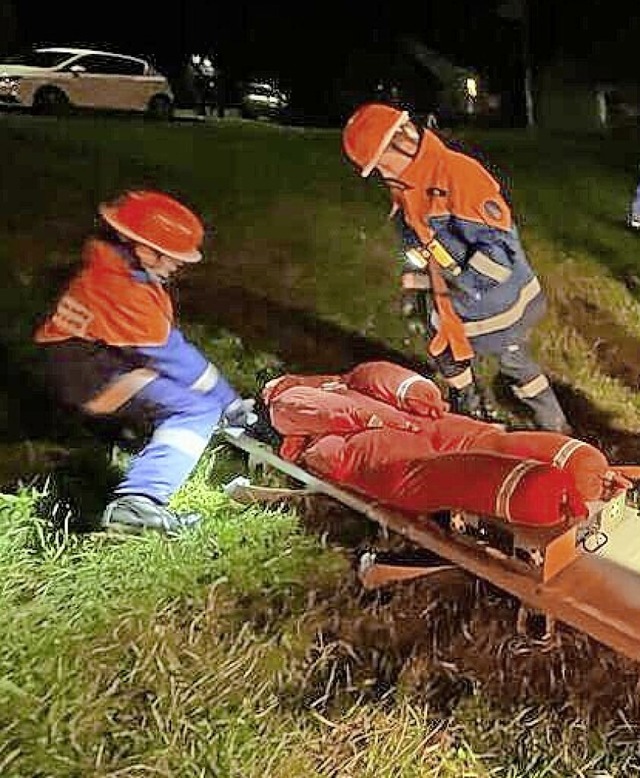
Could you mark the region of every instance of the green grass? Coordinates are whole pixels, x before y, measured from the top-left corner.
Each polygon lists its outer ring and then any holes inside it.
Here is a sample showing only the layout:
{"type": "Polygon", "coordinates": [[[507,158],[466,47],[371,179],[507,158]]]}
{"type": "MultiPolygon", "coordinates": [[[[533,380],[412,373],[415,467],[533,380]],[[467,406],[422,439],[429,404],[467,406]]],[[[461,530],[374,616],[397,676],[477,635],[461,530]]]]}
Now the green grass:
{"type": "MultiPolygon", "coordinates": [[[[0,419],[6,432],[0,453],[2,482],[26,485],[0,496],[0,776],[11,778],[98,776],[281,776],[499,778],[638,774],[636,670],[570,636],[559,654],[541,657],[531,666],[511,646],[513,613],[483,596],[436,596],[413,588],[381,599],[362,597],[341,544],[352,518],[341,517],[339,539],[307,527],[297,514],[244,508],[228,500],[218,486],[243,469],[242,460],[215,441],[191,480],[175,498],[176,507],[198,510],[207,518],[198,532],[176,541],[152,537],[124,541],[65,532],[64,524],[39,518],[33,475],[49,470],[69,445],[83,453],[70,477],[88,492],[82,511],[99,510],[109,478],[93,440],[67,419],[54,418],[38,391],[29,336],[93,223],[96,204],[125,186],[165,187],[199,208],[208,222],[207,259],[183,280],[180,301],[184,327],[245,394],[255,390],[257,373],[266,369],[297,366],[286,336],[291,330],[306,338],[307,364],[317,356],[319,369],[338,369],[345,357],[332,340],[363,334],[414,355],[421,345],[407,342],[397,311],[395,236],[385,216],[389,201],[383,189],[360,179],[341,159],[338,132],[282,128],[231,121],[203,126],[83,119],[63,121],[5,116],[0,123],[1,194],[0,259],[6,276],[0,298],[1,349],[7,365],[0,388],[0,419]],[[224,307],[226,289],[242,287],[258,324],[235,331],[244,322],[224,307]],[[467,646],[464,633],[490,621],[496,616],[495,643],[467,646]]],[[[621,227],[635,175],[635,145],[619,139],[577,138],[496,131],[467,133],[511,178],[525,246],[550,295],[549,315],[535,335],[534,348],[551,375],[625,434],[637,434],[640,407],[635,388],[602,357],[600,342],[632,351],[640,339],[636,238],[621,227]]]]}
{"type": "Polygon", "coordinates": [[[633,729],[619,722],[604,733],[577,719],[571,707],[533,705],[525,699],[511,711],[495,708],[473,684],[446,715],[433,699],[428,681],[447,681],[435,663],[419,687],[410,671],[394,693],[374,697],[364,672],[362,648],[331,635],[336,607],[352,622],[361,617],[357,602],[335,594],[347,574],[342,556],[301,531],[295,516],[238,507],[207,483],[206,468],[202,466],[176,501],[181,507],[202,510],[207,520],[197,532],[176,542],[153,536],[124,541],[95,536],[56,534],[32,518],[30,493],[3,498],[0,514],[0,562],[3,638],[0,649],[0,774],[4,776],[296,776],[493,776],[592,776],[595,769],[637,767],[633,729]]]}

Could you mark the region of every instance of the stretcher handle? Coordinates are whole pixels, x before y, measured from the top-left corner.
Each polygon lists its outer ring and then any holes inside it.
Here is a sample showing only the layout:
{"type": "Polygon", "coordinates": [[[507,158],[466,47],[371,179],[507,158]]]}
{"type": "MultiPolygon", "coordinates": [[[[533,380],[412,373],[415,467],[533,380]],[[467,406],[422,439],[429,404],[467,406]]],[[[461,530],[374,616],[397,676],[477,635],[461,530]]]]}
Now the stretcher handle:
{"type": "Polygon", "coordinates": [[[614,465],[609,467],[613,472],[631,481],[635,481],[640,480],[640,465],[614,465]]]}

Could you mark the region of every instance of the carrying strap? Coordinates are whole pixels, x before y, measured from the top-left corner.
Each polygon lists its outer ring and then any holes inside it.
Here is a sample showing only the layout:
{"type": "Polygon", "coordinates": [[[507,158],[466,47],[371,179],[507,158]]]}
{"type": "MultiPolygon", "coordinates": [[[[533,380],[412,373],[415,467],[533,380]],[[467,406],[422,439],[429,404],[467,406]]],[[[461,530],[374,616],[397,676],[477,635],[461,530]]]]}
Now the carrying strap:
{"type": "Polygon", "coordinates": [[[456,361],[471,360],[474,355],[473,349],[465,333],[463,323],[453,307],[446,282],[442,275],[438,262],[433,257],[428,261],[428,266],[436,309],[439,317],[438,328],[436,334],[429,344],[429,353],[435,357],[439,355],[449,347],[456,361]]]}

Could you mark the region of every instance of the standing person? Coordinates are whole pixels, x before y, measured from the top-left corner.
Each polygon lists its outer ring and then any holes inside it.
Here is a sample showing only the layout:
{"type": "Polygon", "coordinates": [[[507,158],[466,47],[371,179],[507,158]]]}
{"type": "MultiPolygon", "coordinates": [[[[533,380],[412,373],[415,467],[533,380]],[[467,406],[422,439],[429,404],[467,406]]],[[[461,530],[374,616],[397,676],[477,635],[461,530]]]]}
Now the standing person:
{"type": "Polygon", "coordinates": [[[212,53],[207,53],[202,60],[201,67],[203,75],[205,98],[206,111],[211,116],[215,115],[219,118],[223,118],[224,114],[224,109],[222,85],[222,73],[216,62],[216,56],[212,53]]]}
{"type": "Polygon", "coordinates": [[[85,241],[82,267],[58,300],[55,309],[38,328],[34,336],[44,355],[45,373],[55,393],[65,405],[97,418],[113,417],[125,423],[151,419],[154,429],[152,437],[134,458],[101,517],[102,528],[136,532],[147,527],[174,534],[195,522],[195,518],[175,516],[167,507],[170,498],[185,481],[197,463],[214,431],[221,425],[244,426],[251,420],[248,406],[209,360],[184,337],[174,320],[174,309],[166,284],[179,269],[200,261],[204,228],[198,216],[180,202],[162,192],[129,190],[114,200],[99,205],[102,233],[85,241]]]}
{"type": "Polygon", "coordinates": [[[201,116],[203,116],[203,100],[200,79],[198,69],[199,55],[192,55],[187,61],[182,72],[179,85],[181,96],[187,106],[191,108],[201,116]]]}
{"type": "Polygon", "coordinates": [[[633,230],[640,231],[640,183],[639,181],[630,205],[627,221],[628,227],[633,230]]]}
{"type": "Polygon", "coordinates": [[[199,117],[204,118],[207,114],[207,80],[203,68],[203,57],[199,54],[194,54],[190,57],[188,69],[194,102],[194,107],[199,117]]]}
{"type": "Polygon", "coordinates": [[[404,314],[420,323],[429,342],[429,351],[448,386],[454,411],[479,416],[483,414],[483,405],[472,368],[474,354],[494,355],[498,360],[500,373],[507,379],[516,397],[529,408],[539,429],[568,432],[569,425],[548,380],[531,357],[527,341],[531,330],[545,312],[545,299],[540,283],[526,259],[509,207],[495,178],[476,160],[445,145],[435,132],[418,126],[406,112],[385,104],[371,103],[358,107],[343,129],[343,149],[365,178],[376,170],[390,189],[393,202],[392,212],[401,233],[403,249],[402,285],[404,314]]]}

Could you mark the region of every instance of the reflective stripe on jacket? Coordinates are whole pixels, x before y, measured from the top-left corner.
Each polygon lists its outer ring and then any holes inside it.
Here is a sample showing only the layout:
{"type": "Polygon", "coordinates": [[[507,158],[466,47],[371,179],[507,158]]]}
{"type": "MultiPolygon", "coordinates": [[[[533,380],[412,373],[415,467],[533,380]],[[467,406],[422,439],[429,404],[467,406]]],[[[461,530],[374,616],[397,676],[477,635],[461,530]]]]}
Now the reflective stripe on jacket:
{"type": "MultiPolygon", "coordinates": [[[[402,175],[403,189],[393,189],[394,204],[400,209],[398,220],[405,252],[416,246],[424,247],[435,238],[444,246],[460,269],[456,276],[442,269],[455,311],[465,323],[465,333],[472,338],[516,326],[524,316],[528,305],[542,293],[539,282],[525,256],[508,205],[502,196],[498,182],[474,159],[447,147],[433,132],[426,131],[415,159],[402,175]]],[[[411,272],[411,267],[405,266],[405,272],[411,272]]]]}

